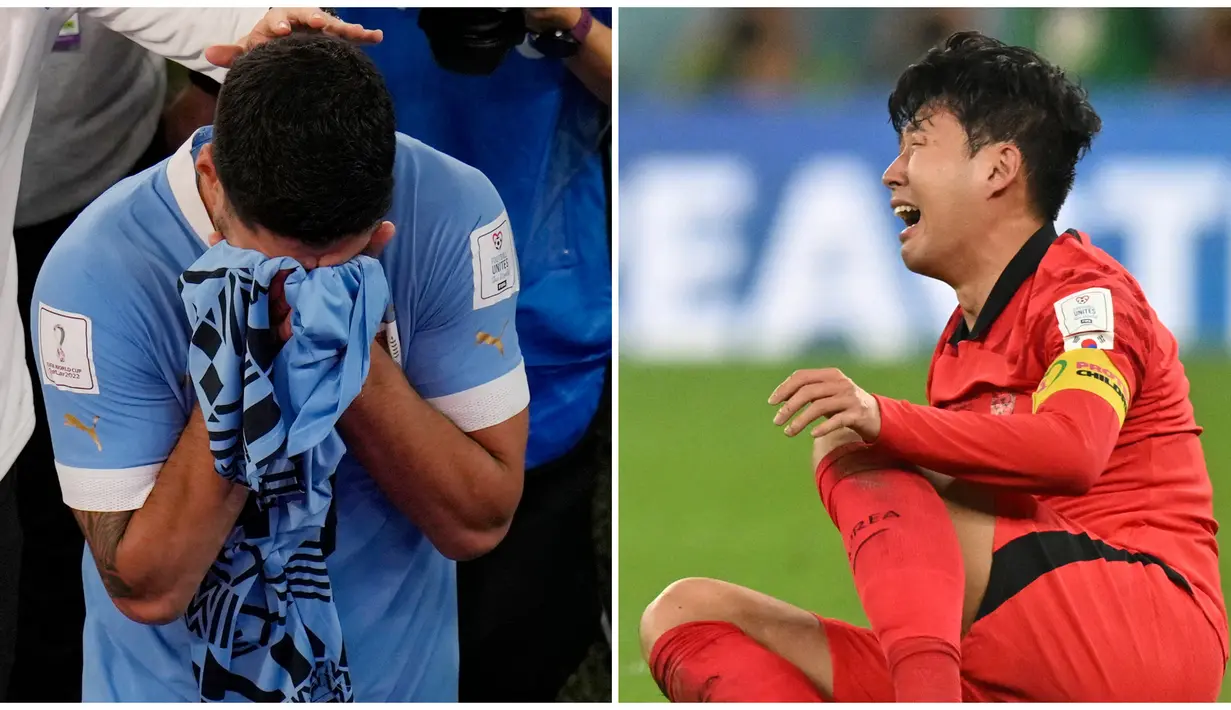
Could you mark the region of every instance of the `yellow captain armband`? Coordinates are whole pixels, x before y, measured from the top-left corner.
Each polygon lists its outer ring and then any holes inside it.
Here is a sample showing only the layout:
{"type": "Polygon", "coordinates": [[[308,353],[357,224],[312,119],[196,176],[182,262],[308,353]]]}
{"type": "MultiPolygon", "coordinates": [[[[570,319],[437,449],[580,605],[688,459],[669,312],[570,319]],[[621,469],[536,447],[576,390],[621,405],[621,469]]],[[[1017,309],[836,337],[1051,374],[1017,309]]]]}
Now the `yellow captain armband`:
{"type": "Polygon", "coordinates": [[[1123,426],[1131,397],[1126,381],[1103,349],[1081,348],[1064,352],[1054,360],[1033,394],[1033,411],[1037,412],[1046,400],[1057,392],[1068,390],[1079,390],[1089,392],[1101,398],[1111,405],[1123,426]]]}

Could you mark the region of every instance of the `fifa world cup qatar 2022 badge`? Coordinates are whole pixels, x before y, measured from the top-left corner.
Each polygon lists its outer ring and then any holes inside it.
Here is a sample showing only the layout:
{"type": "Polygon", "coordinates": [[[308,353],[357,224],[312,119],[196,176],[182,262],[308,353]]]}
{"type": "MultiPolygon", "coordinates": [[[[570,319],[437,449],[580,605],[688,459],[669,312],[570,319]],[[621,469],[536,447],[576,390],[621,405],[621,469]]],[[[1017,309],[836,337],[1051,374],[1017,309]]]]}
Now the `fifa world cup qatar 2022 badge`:
{"type": "Polygon", "coordinates": [[[39,372],[42,381],[61,390],[83,394],[95,394],[99,392],[94,363],[94,354],[92,344],[92,321],[88,316],[60,310],[39,302],[37,329],[39,372]]]}

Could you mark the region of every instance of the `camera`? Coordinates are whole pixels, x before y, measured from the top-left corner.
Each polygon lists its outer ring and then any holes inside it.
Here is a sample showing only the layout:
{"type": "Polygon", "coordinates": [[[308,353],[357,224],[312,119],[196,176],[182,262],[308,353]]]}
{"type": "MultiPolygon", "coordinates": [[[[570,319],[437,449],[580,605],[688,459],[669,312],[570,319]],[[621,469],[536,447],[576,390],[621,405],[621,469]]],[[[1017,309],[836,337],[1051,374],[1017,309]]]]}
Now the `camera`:
{"type": "Polygon", "coordinates": [[[439,66],[446,70],[469,75],[488,75],[495,71],[509,51],[524,41],[528,32],[523,10],[519,8],[422,8],[419,14],[418,25],[426,35],[435,60],[439,66]]]}

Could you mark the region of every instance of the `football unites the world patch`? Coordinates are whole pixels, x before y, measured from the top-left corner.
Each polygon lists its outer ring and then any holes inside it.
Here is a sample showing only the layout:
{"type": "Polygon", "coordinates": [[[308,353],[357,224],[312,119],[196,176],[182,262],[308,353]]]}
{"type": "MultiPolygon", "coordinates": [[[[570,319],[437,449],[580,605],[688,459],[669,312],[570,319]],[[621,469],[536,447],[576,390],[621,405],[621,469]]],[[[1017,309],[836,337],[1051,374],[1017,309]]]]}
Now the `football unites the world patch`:
{"type": "Polygon", "coordinates": [[[470,244],[474,285],[473,310],[486,308],[510,297],[519,290],[517,259],[507,213],[502,213],[495,220],[474,230],[470,236],[470,244]]]}
{"type": "Polygon", "coordinates": [[[1090,349],[1110,350],[1114,348],[1114,309],[1110,290],[1102,287],[1093,287],[1074,293],[1055,302],[1054,307],[1065,350],[1090,349]]]}

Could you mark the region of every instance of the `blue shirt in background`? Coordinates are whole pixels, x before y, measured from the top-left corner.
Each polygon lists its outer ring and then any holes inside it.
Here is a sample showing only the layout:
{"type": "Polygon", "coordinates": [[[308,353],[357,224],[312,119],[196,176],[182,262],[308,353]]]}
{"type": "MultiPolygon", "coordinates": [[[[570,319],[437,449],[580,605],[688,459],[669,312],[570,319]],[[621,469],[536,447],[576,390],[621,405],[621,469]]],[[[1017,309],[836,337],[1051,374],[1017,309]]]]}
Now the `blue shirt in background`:
{"type": "MultiPolygon", "coordinates": [[[[522,278],[517,317],[531,395],[531,421],[526,466],[532,468],[559,458],[579,441],[597,410],[612,349],[611,273],[606,182],[602,144],[610,123],[606,109],[559,60],[527,57],[520,49],[511,50],[497,70],[489,76],[468,76],[445,71],[436,65],[426,38],[417,25],[418,9],[338,8],[341,18],[384,31],[384,42],[365,48],[383,73],[393,98],[399,130],[485,173],[505,203],[516,240],[522,278]]],[[[595,19],[611,26],[611,8],[592,9],[595,19]]]]}
{"type": "MultiPolygon", "coordinates": [[[[186,424],[196,400],[187,370],[190,328],[176,280],[205,251],[212,226],[197,189],[194,159],[213,131],[205,127],[168,160],[111,188],[83,212],[52,249],[36,283],[32,308],[33,338],[64,500],[72,508],[88,511],[127,511],[141,508],[186,424]]],[[[393,297],[404,372],[417,392],[466,432],[496,425],[525,409],[529,396],[514,322],[518,287],[515,252],[500,197],[482,173],[404,135],[398,135],[391,220],[399,230],[380,258],[393,297]]],[[[334,488],[337,545],[327,562],[358,702],[456,701],[458,660],[455,565],[392,505],[350,453],[340,463],[334,488]]],[[[161,627],[132,622],[114,607],[87,549],[83,562],[85,601],[83,701],[197,701],[188,630],[183,618],[161,627]]]]}

